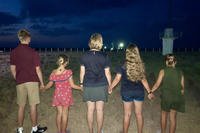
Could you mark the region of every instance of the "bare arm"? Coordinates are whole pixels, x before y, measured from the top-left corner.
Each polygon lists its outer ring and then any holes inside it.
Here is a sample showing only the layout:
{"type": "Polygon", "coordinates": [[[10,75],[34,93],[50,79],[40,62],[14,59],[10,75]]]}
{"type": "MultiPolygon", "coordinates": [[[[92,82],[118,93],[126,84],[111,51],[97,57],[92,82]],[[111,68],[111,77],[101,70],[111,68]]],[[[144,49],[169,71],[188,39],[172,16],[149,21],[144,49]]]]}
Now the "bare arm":
{"type": "Polygon", "coordinates": [[[107,79],[109,86],[111,85],[111,77],[110,68],[109,67],[104,69],[105,71],[105,75],[107,79]]]}
{"type": "Polygon", "coordinates": [[[15,65],[11,65],[10,67],[11,73],[14,79],[16,80],[16,66],[15,65]]]}
{"type": "Polygon", "coordinates": [[[164,75],[164,70],[162,70],[164,69],[160,70],[158,77],[158,78],[152,89],[152,92],[156,91],[160,85],[163,79],[164,75]]]}
{"type": "Polygon", "coordinates": [[[80,82],[82,87],[83,79],[84,81],[85,71],[85,67],[84,66],[80,66],[80,82]]]}
{"type": "Polygon", "coordinates": [[[74,82],[72,75],[69,79],[70,86],[75,89],[79,90],[83,90],[81,89],[83,88],[75,84],[74,83],[74,82]]]}
{"type": "Polygon", "coordinates": [[[37,66],[36,68],[36,72],[40,82],[40,86],[43,87],[44,87],[43,77],[42,74],[40,66],[37,66]]]}
{"type": "Polygon", "coordinates": [[[148,94],[152,91],[151,90],[149,86],[148,82],[145,77],[143,80],[141,80],[142,83],[146,90],[147,90],[148,94]]]}
{"type": "Polygon", "coordinates": [[[45,90],[51,88],[53,84],[53,81],[49,81],[45,87],[44,86],[45,90]]]}
{"type": "Polygon", "coordinates": [[[117,73],[112,83],[109,88],[113,89],[119,82],[121,79],[121,74],[118,73],[118,75],[117,73]]]}
{"type": "Polygon", "coordinates": [[[181,83],[182,89],[181,92],[183,96],[185,88],[184,81],[184,76],[183,74],[181,78],[181,83]]]}

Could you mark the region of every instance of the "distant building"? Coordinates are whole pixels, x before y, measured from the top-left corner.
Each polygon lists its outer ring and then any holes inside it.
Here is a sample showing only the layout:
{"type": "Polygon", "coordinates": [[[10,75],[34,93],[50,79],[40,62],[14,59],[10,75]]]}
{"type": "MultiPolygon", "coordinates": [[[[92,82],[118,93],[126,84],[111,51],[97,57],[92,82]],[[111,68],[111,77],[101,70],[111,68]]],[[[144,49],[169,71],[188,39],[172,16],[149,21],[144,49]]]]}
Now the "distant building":
{"type": "Polygon", "coordinates": [[[164,55],[173,53],[173,43],[176,38],[177,38],[174,34],[173,28],[167,28],[163,31],[165,32],[161,35],[162,43],[162,54],[164,55]]]}

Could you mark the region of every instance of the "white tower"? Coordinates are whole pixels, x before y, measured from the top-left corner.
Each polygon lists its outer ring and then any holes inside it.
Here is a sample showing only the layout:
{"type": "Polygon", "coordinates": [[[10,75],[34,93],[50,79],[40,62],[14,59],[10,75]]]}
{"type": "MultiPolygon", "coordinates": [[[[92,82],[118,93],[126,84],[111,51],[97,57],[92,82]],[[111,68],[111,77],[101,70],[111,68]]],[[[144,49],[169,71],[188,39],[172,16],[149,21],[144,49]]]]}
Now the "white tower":
{"type": "Polygon", "coordinates": [[[164,55],[173,53],[173,41],[177,38],[174,34],[173,28],[167,28],[164,30],[164,34],[161,36],[162,40],[162,54],[164,55]]]}

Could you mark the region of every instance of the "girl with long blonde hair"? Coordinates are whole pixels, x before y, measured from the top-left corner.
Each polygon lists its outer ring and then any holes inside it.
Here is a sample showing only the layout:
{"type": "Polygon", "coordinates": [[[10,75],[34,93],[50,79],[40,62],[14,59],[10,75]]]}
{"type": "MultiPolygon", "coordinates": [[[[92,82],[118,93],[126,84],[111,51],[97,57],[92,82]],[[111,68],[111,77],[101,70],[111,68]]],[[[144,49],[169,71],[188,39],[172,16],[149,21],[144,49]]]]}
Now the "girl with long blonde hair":
{"type": "Polygon", "coordinates": [[[149,99],[153,98],[153,94],[152,94],[147,81],[146,79],[145,72],[144,64],[140,56],[140,54],[138,48],[135,44],[130,44],[126,50],[126,59],[124,64],[118,68],[116,70],[116,74],[117,73],[112,83],[109,87],[109,93],[111,94],[113,89],[119,82],[121,79],[121,90],[120,90],[122,101],[123,99],[124,111],[123,129],[123,133],[128,133],[128,129],[129,127],[133,104],[135,107],[135,114],[137,121],[137,127],[138,133],[142,133],[143,127],[143,120],[142,107],[144,99],[144,87],[147,91],[149,99]]]}

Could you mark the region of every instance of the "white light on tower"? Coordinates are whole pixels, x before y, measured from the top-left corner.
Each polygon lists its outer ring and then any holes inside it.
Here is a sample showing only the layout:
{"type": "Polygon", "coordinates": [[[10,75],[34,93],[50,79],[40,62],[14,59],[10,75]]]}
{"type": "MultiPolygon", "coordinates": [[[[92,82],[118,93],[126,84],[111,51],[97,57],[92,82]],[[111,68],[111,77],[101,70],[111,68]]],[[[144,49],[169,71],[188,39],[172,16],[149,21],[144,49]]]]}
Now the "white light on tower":
{"type": "Polygon", "coordinates": [[[107,46],[104,46],[104,49],[107,49],[107,46]]]}
{"type": "Polygon", "coordinates": [[[119,49],[123,49],[124,47],[124,43],[120,42],[122,43],[119,43],[118,48],[119,49]]]}

